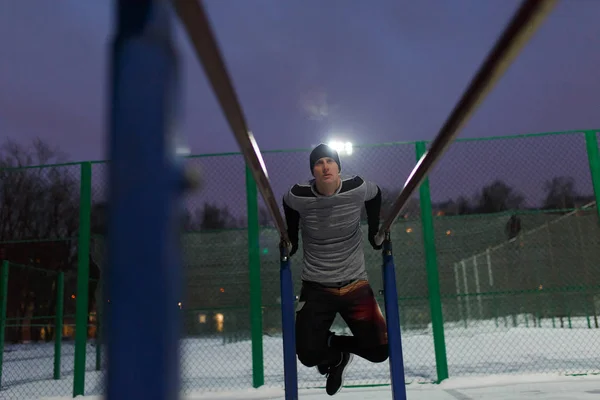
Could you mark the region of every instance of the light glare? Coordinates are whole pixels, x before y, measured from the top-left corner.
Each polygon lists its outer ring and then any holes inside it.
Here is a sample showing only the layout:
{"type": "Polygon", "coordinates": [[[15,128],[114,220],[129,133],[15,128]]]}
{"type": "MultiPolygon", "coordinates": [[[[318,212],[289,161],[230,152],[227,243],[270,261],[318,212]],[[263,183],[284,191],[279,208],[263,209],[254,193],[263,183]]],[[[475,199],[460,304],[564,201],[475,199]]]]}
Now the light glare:
{"type": "Polygon", "coordinates": [[[351,142],[333,141],[329,141],[328,145],[333,148],[339,153],[350,155],[353,153],[353,145],[351,142]]]}

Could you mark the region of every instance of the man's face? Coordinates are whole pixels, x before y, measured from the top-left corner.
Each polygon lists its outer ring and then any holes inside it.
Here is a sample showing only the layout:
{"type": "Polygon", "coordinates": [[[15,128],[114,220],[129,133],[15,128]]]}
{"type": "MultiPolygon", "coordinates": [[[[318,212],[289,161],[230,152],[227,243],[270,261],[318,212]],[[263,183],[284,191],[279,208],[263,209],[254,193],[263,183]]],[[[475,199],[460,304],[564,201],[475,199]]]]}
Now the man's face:
{"type": "Polygon", "coordinates": [[[334,159],[329,157],[325,157],[318,160],[315,164],[313,170],[314,175],[315,179],[318,183],[328,183],[337,182],[339,178],[339,169],[337,164],[334,159]]]}

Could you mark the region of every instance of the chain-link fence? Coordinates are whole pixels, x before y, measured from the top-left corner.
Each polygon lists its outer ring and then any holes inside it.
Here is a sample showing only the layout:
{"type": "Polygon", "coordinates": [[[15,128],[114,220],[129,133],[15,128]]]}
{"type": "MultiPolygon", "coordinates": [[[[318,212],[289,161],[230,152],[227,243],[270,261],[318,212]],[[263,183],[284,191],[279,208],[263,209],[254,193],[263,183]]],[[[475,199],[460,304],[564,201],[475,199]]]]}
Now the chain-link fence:
{"type": "Polygon", "coordinates": [[[247,224],[246,215],[245,164],[243,157],[237,153],[217,156],[199,156],[188,159],[189,167],[202,172],[204,185],[200,192],[187,195],[185,201],[187,213],[184,217],[185,232],[183,236],[185,279],[184,297],[179,305],[183,313],[185,337],[181,344],[182,368],[182,388],[184,392],[193,391],[200,387],[210,390],[218,390],[225,385],[234,388],[252,387],[252,379],[249,306],[250,298],[247,224]],[[211,365],[211,369],[206,369],[206,365],[211,365]]]}
{"type": "MultiPolygon", "coordinates": [[[[600,311],[598,210],[596,204],[600,188],[600,167],[593,132],[457,141],[437,166],[428,180],[430,191],[417,192],[392,228],[402,332],[405,370],[407,382],[437,381],[441,373],[435,359],[447,359],[449,376],[532,372],[599,373],[594,354],[600,350],[598,315],[600,311]],[[432,313],[441,302],[444,326],[432,326],[432,313]],[[434,345],[434,331],[443,328],[445,348],[434,345]],[[431,270],[437,270],[440,293],[431,292],[431,270]]],[[[86,396],[104,394],[104,368],[102,334],[103,307],[110,307],[110,299],[102,299],[101,272],[106,261],[105,213],[108,163],[90,163],[89,181],[84,179],[86,163],[30,169],[2,169],[0,258],[10,261],[10,280],[5,327],[1,390],[11,399],[74,394],[84,383],[86,396]],[[87,334],[77,363],[75,327],[77,323],[78,270],[90,275],[88,285],[87,334]],[[57,281],[61,270],[64,274],[64,302],[60,353],[56,349],[57,281]],[[91,195],[86,209],[80,209],[87,184],[91,195]],[[54,379],[56,355],[60,355],[60,379],[54,379]],[[92,221],[85,223],[86,212],[92,221]]],[[[189,157],[188,163],[203,174],[203,190],[186,196],[182,216],[185,280],[183,297],[179,304],[185,326],[181,343],[183,392],[195,392],[283,385],[278,235],[239,153],[189,157]]],[[[415,142],[353,148],[353,154],[342,157],[342,175],[359,174],[382,188],[384,215],[401,190],[418,157],[415,142]]],[[[265,152],[263,156],[278,203],[293,184],[309,180],[308,150],[265,152]]],[[[389,363],[373,364],[359,358],[347,373],[346,382],[352,385],[389,384],[389,363]]],[[[365,244],[366,265],[375,293],[382,289],[381,254],[365,244]]],[[[324,378],[314,369],[298,365],[299,387],[324,386],[324,378]]],[[[301,252],[291,259],[295,291],[300,294],[301,252]]],[[[349,333],[341,319],[335,319],[334,331],[349,333]]],[[[160,321],[148,321],[148,326],[140,328],[140,335],[160,321]]],[[[383,310],[383,296],[377,295],[383,310]]]]}
{"type": "Polygon", "coordinates": [[[488,141],[476,140],[458,142],[451,147],[430,178],[433,199],[439,201],[447,199],[443,213],[452,215],[435,218],[436,248],[445,324],[445,335],[450,376],[475,374],[541,372],[583,373],[598,372],[598,364],[589,349],[600,347],[596,330],[597,312],[594,302],[598,303],[600,269],[593,260],[599,256],[597,249],[599,240],[596,201],[584,133],[537,135],[488,141]],[[559,328],[573,326],[575,322],[589,331],[573,333],[559,328]]]}
{"type": "Polygon", "coordinates": [[[68,396],[74,394],[74,389],[83,385],[86,370],[93,371],[95,362],[94,351],[85,339],[95,337],[95,313],[92,302],[82,301],[98,280],[98,274],[91,270],[80,276],[78,272],[87,270],[85,248],[79,245],[89,241],[80,211],[86,200],[84,189],[89,179],[82,164],[75,163],[48,165],[36,167],[20,167],[24,158],[41,158],[49,153],[40,144],[29,153],[15,145],[3,149],[0,172],[0,258],[3,262],[7,286],[0,296],[4,304],[2,339],[3,352],[0,388],[3,398],[37,398],[41,396],[68,396]]]}

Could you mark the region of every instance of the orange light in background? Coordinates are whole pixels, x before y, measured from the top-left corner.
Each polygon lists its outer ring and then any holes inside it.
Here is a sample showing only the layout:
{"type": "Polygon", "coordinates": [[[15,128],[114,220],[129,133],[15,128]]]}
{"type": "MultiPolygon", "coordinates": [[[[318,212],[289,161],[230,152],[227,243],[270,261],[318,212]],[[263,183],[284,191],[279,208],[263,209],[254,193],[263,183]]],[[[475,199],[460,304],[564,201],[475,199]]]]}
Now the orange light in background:
{"type": "Polygon", "coordinates": [[[225,289],[224,288],[220,288],[220,292],[223,293],[225,292],[225,289]]]}
{"type": "Polygon", "coordinates": [[[217,313],[214,318],[216,323],[216,328],[217,332],[221,332],[223,331],[224,319],[224,315],[220,313],[217,313]]]}
{"type": "Polygon", "coordinates": [[[72,294],[71,297],[73,299],[77,298],[76,297],[75,294],[72,294]]]}
{"type": "Polygon", "coordinates": [[[414,230],[413,229],[409,227],[409,228],[406,229],[407,234],[408,233],[410,233],[414,230]]]}
{"type": "Polygon", "coordinates": [[[451,230],[447,230],[446,233],[446,235],[451,235],[452,231],[451,230]]]}

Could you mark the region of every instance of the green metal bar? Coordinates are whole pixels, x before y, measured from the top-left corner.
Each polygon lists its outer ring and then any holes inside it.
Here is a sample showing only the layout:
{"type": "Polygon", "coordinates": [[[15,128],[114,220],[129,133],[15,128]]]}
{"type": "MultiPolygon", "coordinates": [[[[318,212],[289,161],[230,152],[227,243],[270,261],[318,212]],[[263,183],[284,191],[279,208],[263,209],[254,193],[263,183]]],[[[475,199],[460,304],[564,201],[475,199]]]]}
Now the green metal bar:
{"type": "MultiPolygon", "coordinates": [[[[53,320],[56,318],[56,314],[48,316],[28,317],[21,317],[7,318],[7,321],[18,321],[29,320],[34,321],[44,319],[49,319],[53,320]]],[[[73,314],[71,315],[65,315],[62,317],[67,318],[73,318],[76,316],[73,314]]],[[[11,262],[11,267],[13,266],[11,262]]]]}
{"type": "Polygon", "coordinates": [[[514,134],[513,135],[497,136],[480,137],[470,138],[458,138],[453,142],[457,143],[461,143],[477,141],[486,141],[507,140],[546,137],[551,136],[576,135],[581,134],[582,130],[570,130],[566,131],[544,132],[536,133],[514,134]]]}
{"type": "Polygon", "coordinates": [[[569,311],[568,316],[568,323],[569,329],[572,329],[571,311],[569,311]]]}
{"type": "Polygon", "coordinates": [[[56,304],[55,329],[54,345],[55,343],[54,351],[55,349],[54,358],[54,379],[57,380],[61,378],[61,351],[63,327],[64,309],[64,272],[60,271],[57,277],[56,292],[56,304]]]}
{"type": "MultiPolygon", "coordinates": [[[[20,268],[26,270],[36,271],[52,275],[56,275],[58,273],[57,272],[53,270],[49,270],[44,268],[31,266],[29,265],[23,265],[14,263],[10,263],[13,268],[20,268]]],[[[28,242],[24,242],[22,243],[26,243],[28,242]]]]}
{"type": "Polygon", "coordinates": [[[585,139],[589,165],[593,187],[596,203],[596,209],[598,216],[598,223],[600,223],[600,157],[597,138],[595,130],[585,131],[585,139]]]}
{"type": "Polygon", "coordinates": [[[73,388],[73,397],[84,395],[85,381],[86,347],[87,343],[88,309],[89,262],[90,244],[91,187],[92,169],[90,162],[85,162],[81,164],[81,176],[79,214],[78,257],[76,310],[75,345],[74,375],[73,388]]]}
{"type": "MultiPolygon", "coordinates": [[[[551,132],[531,133],[500,136],[495,136],[471,138],[458,138],[453,141],[459,143],[463,142],[504,140],[528,138],[533,138],[549,136],[555,136],[576,134],[580,134],[587,131],[583,129],[581,130],[574,130],[551,132]]],[[[355,144],[354,149],[360,149],[395,146],[410,145],[418,143],[414,141],[398,141],[396,142],[375,143],[355,144]]],[[[71,163],[48,164],[40,165],[35,165],[23,167],[10,167],[0,168],[0,171],[7,170],[14,170],[57,167],[63,166],[76,165],[80,162],[73,162],[71,163]]],[[[238,156],[242,154],[241,152],[223,152],[221,153],[213,153],[197,154],[186,156],[185,159],[228,156],[238,156]]],[[[260,152],[264,154],[306,152],[310,152],[311,148],[295,148],[293,149],[263,150],[260,152]]],[[[91,160],[89,164],[108,164],[109,160],[91,160]]],[[[591,130],[595,132],[598,130],[591,130]]]]}
{"type": "Polygon", "coordinates": [[[0,273],[0,342],[0,390],[2,387],[2,373],[4,348],[5,340],[6,320],[8,297],[8,289],[9,267],[9,262],[5,259],[2,263],[2,267],[0,273]]]}
{"type": "MultiPolygon", "coordinates": [[[[453,299],[479,296],[484,297],[496,297],[520,295],[530,295],[534,296],[541,295],[538,288],[533,289],[521,290],[492,291],[476,293],[447,294],[441,295],[441,299],[453,299]]],[[[600,285],[591,285],[587,286],[567,286],[544,289],[543,295],[554,293],[574,293],[581,292],[585,290],[600,290],[600,285]]],[[[194,308],[185,310],[186,313],[207,312],[234,310],[239,310],[248,308],[248,306],[225,306],[221,307],[216,307],[194,308]]],[[[429,296],[398,296],[398,302],[410,302],[421,301],[425,302],[429,300],[429,296]]],[[[280,308],[280,304],[274,303],[262,304],[263,309],[271,308],[276,309],[280,308]]],[[[376,295],[377,301],[382,301],[385,299],[380,295],[376,295]]]]}
{"type": "MultiPolygon", "coordinates": [[[[32,327],[47,328],[48,326],[48,324],[28,324],[25,326],[29,327],[34,328],[32,327]]],[[[6,328],[19,328],[19,329],[23,327],[23,324],[8,324],[7,323],[6,328]]],[[[74,325],[64,324],[63,326],[76,326],[74,325]]]]}
{"type": "MultiPolygon", "coordinates": [[[[425,178],[419,189],[422,228],[425,251],[426,266],[429,297],[436,363],[437,377],[437,381],[440,382],[448,378],[448,369],[444,330],[442,303],[440,289],[435,240],[435,233],[429,183],[429,179],[425,178]]],[[[416,158],[418,162],[427,151],[426,142],[422,141],[416,143],[416,158]]]]}
{"type": "Polygon", "coordinates": [[[10,167],[6,167],[0,168],[0,171],[15,171],[19,170],[38,169],[51,168],[71,166],[79,165],[79,162],[65,162],[67,163],[46,164],[36,165],[24,166],[10,167]]]}
{"type": "MultiPolygon", "coordinates": [[[[38,243],[51,242],[59,242],[70,241],[76,239],[75,237],[62,237],[58,238],[42,238],[22,239],[12,240],[0,241],[0,244],[9,244],[26,243],[30,243],[34,242],[38,243]]],[[[22,265],[22,267],[31,268],[36,268],[26,265],[22,265]]],[[[56,272],[52,271],[48,270],[48,272],[56,272]]]]}
{"type": "Polygon", "coordinates": [[[586,295],[583,300],[587,323],[588,329],[592,329],[590,315],[589,311],[589,307],[588,298],[586,295]]]}
{"type": "Polygon", "coordinates": [[[264,369],[263,342],[262,299],[261,276],[260,247],[259,239],[260,231],[258,209],[258,198],[257,187],[250,168],[246,167],[247,216],[248,228],[249,281],[250,287],[250,308],[252,351],[253,377],[253,387],[258,388],[264,384],[264,369]]]}

